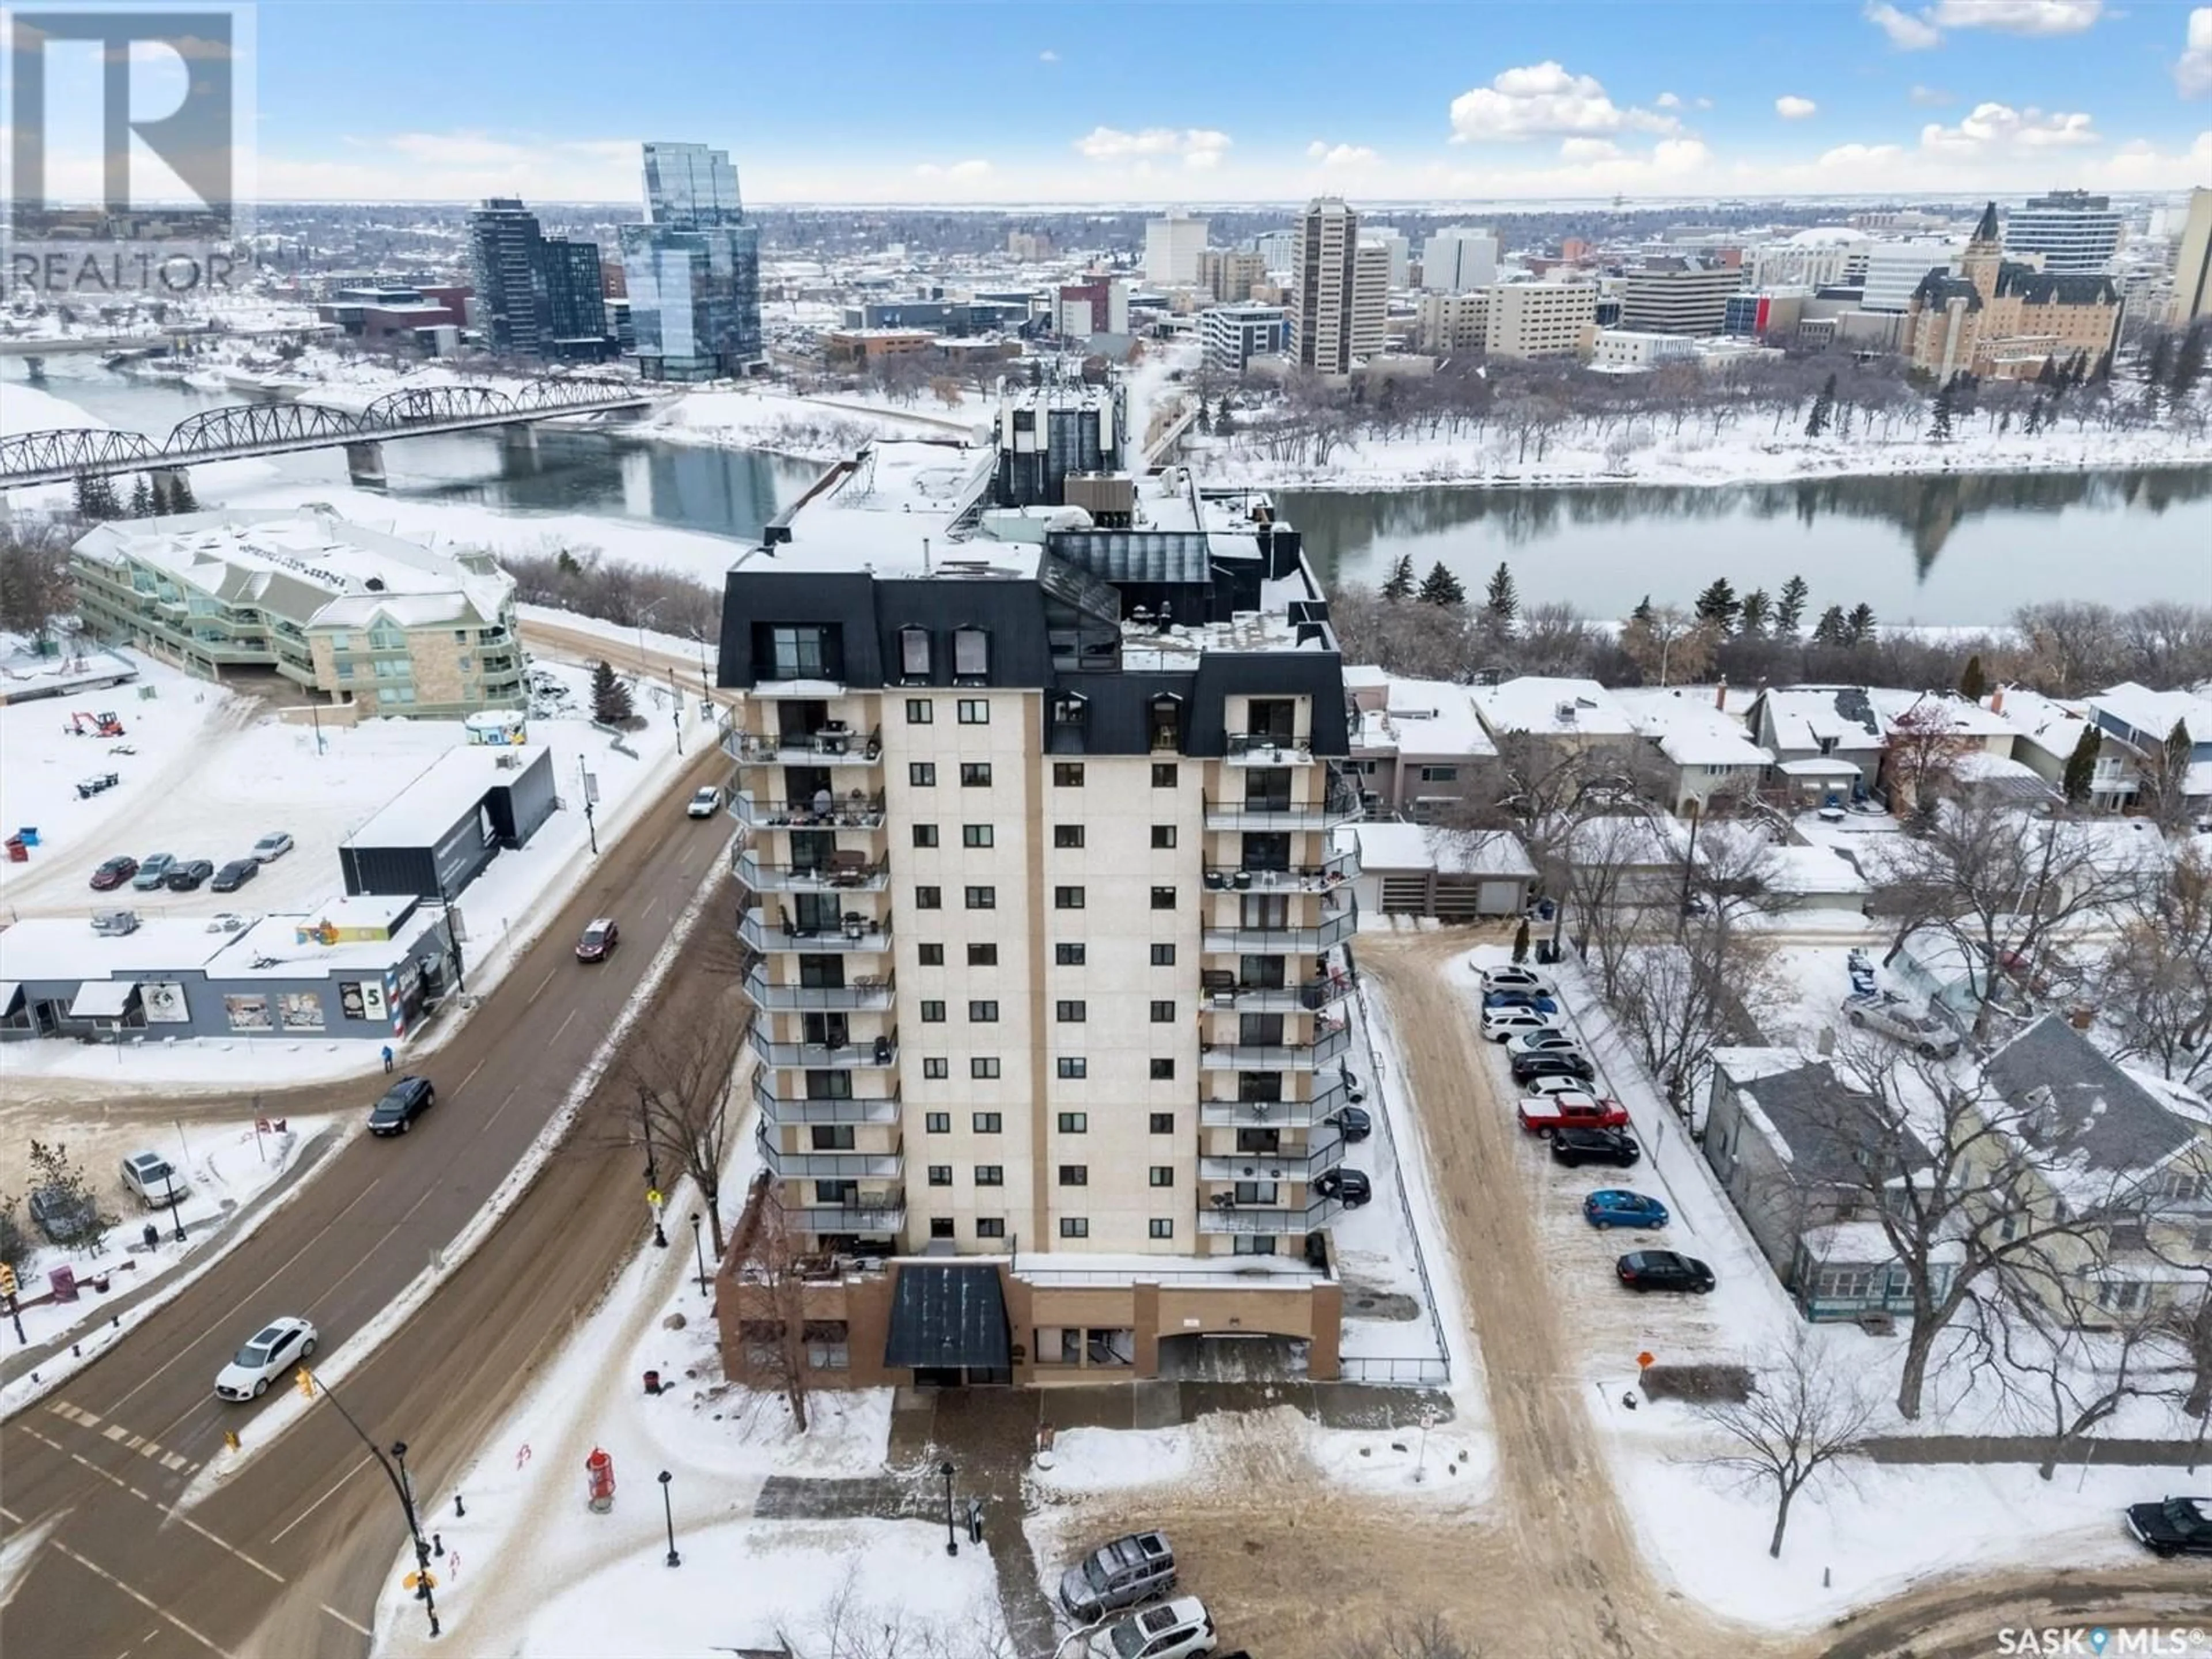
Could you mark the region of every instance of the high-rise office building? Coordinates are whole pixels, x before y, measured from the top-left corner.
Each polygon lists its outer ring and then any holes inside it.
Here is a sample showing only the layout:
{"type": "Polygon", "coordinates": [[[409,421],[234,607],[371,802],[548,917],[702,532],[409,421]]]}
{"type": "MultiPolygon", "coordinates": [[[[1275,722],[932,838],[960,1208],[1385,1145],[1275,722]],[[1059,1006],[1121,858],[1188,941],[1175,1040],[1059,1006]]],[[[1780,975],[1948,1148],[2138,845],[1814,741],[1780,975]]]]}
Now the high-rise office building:
{"type": "Polygon", "coordinates": [[[620,228],[635,347],[640,370],[647,378],[691,381],[736,376],[764,355],[760,317],[758,227],[744,222],[736,172],[726,152],[692,143],[650,143],[642,147],[647,222],[620,228]]]}
{"type": "Polygon", "coordinates": [[[1716,264],[1699,258],[1667,257],[1655,258],[1626,270],[1620,326],[1630,331],[1686,335],[1717,335],[1722,331],[1728,296],[1742,288],[1743,272],[1740,267],[1716,264]]]}
{"type": "Polygon", "coordinates": [[[1362,229],[1362,242],[1380,245],[1389,251],[1388,283],[1392,289],[1402,289],[1408,286],[1410,278],[1411,244],[1404,234],[1393,227],[1368,226],[1362,229]]]}
{"type": "Polygon", "coordinates": [[[1387,340],[1389,250],[1378,245],[1370,246],[1363,258],[1358,213],[1340,198],[1322,197],[1310,203],[1300,220],[1292,268],[1296,295],[1292,315],[1292,357],[1299,366],[1321,374],[1348,374],[1355,359],[1382,351],[1387,340]]]}
{"type": "Polygon", "coordinates": [[[2212,316],[2212,189],[2197,188],[2191,191],[2179,242],[2175,271],[2172,317],[2175,325],[2185,326],[2212,316]]]}
{"type": "Polygon", "coordinates": [[[488,198],[468,216],[479,322],[486,341],[495,351],[538,358],[591,361],[604,356],[609,343],[598,244],[543,234],[538,219],[517,198],[488,198]]]}
{"type": "Polygon", "coordinates": [[[1963,240],[1919,239],[1873,243],[1869,251],[1861,308],[1871,312],[1899,313],[1905,311],[1920,282],[1933,270],[1954,270],[1966,246],[1963,240]]]}
{"type": "Polygon", "coordinates": [[[1460,293],[1487,286],[1496,280],[1499,244],[1494,231],[1455,226],[1437,230],[1425,242],[1422,257],[1422,287],[1438,293],[1460,293]]]}
{"type": "Polygon", "coordinates": [[[1155,286],[1190,286],[1199,282],[1199,258],[1207,246],[1209,221],[1173,212],[1164,217],[1146,222],[1145,276],[1155,286]]]}
{"type": "Polygon", "coordinates": [[[2025,206],[2013,211],[2004,224],[2004,252],[2015,256],[2040,255],[2042,270],[2054,275],[2109,273],[2124,234],[2124,214],[2112,208],[2108,197],[2071,190],[2030,198],[2025,206]]]}

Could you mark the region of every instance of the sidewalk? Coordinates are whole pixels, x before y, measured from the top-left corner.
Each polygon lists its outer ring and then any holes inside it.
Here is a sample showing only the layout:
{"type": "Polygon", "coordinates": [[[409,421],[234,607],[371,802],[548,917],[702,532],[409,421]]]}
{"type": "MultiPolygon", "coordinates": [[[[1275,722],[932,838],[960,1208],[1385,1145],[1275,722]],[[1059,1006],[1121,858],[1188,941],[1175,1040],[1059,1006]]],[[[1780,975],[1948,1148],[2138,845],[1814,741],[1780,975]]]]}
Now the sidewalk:
{"type": "Polygon", "coordinates": [[[2045,1437],[1935,1436],[1874,1437],[1863,1443],[1863,1453],[1873,1462],[1893,1464],[2041,1464],[2048,1460],[2065,1465],[2089,1462],[2106,1467],[2154,1466],[2187,1468],[2212,1463],[2212,1439],[2154,1440],[2086,1437],[2063,1441],[2045,1437]]]}

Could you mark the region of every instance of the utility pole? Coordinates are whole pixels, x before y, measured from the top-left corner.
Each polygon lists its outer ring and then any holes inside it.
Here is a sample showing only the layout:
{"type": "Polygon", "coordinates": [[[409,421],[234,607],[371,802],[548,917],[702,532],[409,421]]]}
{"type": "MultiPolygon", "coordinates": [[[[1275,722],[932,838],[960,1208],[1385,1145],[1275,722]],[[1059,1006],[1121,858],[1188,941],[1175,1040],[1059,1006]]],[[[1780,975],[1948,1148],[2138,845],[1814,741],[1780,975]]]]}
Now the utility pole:
{"type": "Polygon", "coordinates": [[[389,1456],[367,1433],[332,1390],[302,1364],[295,1372],[295,1382],[303,1398],[313,1400],[319,1391],[333,1407],[384,1471],[402,1505],[418,1565],[411,1586],[425,1607],[432,1638],[442,1634],[434,1598],[434,1579],[430,1571],[430,1547],[422,1535],[404,1461],[408,1447],[404,1441],[394,1441],[389,1456]]]}
{"type": "Polygon", "coordinates": [[[580,783],[592,854],[596,857],[599,852],[594,817],[595,785],[583,758],[579,757],[580,783]]]}

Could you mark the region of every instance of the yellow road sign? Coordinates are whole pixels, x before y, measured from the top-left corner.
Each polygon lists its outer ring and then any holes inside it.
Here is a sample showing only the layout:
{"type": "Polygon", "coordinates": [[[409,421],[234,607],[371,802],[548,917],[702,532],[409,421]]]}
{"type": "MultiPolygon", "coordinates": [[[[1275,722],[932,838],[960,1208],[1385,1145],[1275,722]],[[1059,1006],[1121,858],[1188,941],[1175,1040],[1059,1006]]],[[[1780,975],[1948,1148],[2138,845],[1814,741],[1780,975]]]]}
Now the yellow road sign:
{"type": "Polygon", "coordinates": [[[404,1588],[412,1590],[426,1585],[434,1589],[438,1581],[434,1574],[409,1572],[403,1581],[404,1588]]]}
{"type": "Polygon", "coordinates": [[[647,1194],[647,1200],[649,1205],[657,1209],[664,1203],[664,1196],[658,1189],[649,1188],[647,1194]]]}

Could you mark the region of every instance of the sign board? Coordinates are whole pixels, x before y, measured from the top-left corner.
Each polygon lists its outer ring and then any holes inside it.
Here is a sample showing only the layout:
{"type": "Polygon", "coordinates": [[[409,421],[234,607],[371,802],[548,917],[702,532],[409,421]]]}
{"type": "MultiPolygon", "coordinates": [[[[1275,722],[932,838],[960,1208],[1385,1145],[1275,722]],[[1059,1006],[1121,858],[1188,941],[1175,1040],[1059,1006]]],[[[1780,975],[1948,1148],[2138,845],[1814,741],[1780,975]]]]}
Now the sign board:
{"type": "Polygon", "coordinates": [[[582,780],[585,799],[588,805],[595,805],[599,804],[600,798],[599,781],[595,774],[586,770],[582,775],[582,780]]]}
{"type": "Polygon", "coordinates": [[[181,1024],[189,1022],[190,1016],[182,984],[175,981],[149,981],[142,982],[141,990],[145,1015],[149,1024],[181,1024]]]}

